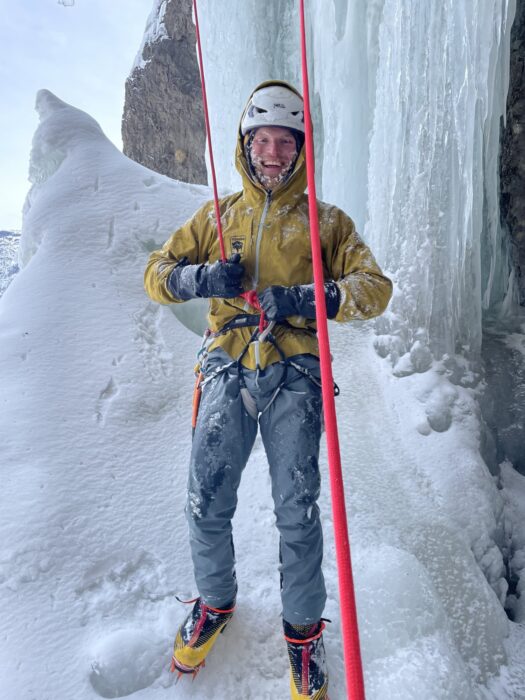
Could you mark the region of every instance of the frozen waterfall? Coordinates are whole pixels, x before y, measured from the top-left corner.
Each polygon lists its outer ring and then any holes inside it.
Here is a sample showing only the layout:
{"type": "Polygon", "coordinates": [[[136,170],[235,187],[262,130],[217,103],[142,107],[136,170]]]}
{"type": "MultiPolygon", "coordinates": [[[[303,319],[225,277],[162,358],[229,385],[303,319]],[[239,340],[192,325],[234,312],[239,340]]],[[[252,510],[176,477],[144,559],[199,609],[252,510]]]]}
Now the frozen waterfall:
{"type": "MultiPolygon", "coordinates": [[[[482,309],[493,307],[512,294],[508,257],[499,224],[497,169],[500,120],[505,111],[510,29],[514,13],[514,0],[490,0],[480,3],[446,1],[434,3],[411,0],[312,0],[308,5],[319,196],[348,211],[386,269],[393,275],[398,287],[389,318],[379,321],[378,332],[391,337],[381,342],[382,350],[404,374],[429,350],[436,356],[480,353],[482,309]]],[[[232,0],[226,24],[219,2],[201,0],[205,63],[220,184],[231,189],[238,188],[238,177],[232,165],[239,106],[257,83],[270,77],[283,77],[299,85],[298,0],[280,0],[269,7],[256,0],[232,0]]]]}

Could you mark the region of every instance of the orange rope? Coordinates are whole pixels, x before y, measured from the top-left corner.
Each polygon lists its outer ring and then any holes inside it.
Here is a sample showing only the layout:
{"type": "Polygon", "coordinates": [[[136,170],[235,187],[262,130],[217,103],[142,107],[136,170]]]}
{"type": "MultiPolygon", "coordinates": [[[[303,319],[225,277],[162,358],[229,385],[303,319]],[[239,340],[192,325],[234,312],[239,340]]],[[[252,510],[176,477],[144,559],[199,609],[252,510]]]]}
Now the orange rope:
{"type": "Polygon", "coordinates": [[[194,433],[196,426],[197,420],[200,403],[202,392],[201,383],[204,377],[203,373],[199,372],[196,378],[193,395],[192,406],[192,417],[191,422],[192,430],[194,433]]]}

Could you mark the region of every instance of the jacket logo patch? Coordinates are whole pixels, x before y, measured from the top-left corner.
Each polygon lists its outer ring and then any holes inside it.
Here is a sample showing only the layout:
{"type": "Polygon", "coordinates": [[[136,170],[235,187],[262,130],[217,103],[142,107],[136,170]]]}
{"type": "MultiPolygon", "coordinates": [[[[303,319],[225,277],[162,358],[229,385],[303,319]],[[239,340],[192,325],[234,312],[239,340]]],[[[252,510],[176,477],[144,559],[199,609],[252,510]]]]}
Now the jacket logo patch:
{"type": "Polygon", "coordinates": [[[231,239],[230,244],[230,253],[233,254],[237,253],[241,254],[244,252],[245,240],[246,240],[244,236],[238,236],[231,239]]]}

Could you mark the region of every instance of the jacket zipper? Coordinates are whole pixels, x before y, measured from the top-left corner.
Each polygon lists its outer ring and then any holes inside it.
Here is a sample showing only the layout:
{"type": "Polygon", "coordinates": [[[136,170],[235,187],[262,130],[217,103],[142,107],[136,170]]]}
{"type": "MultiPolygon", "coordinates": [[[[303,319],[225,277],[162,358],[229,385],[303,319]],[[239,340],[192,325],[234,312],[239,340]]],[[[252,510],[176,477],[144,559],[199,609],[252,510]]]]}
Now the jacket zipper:
{"type": "Polygon", "coordinates": [[[258,229],[256,240],[255,274],[253,284],[253,290],[255,290],[257,286],[259,279],[259,266],[260,250],[260,246],[262,235],[263,228],[267,215],[271,202],[272,193],[267,191],[266,196],[265,203],[259,224],[258,229]]]}

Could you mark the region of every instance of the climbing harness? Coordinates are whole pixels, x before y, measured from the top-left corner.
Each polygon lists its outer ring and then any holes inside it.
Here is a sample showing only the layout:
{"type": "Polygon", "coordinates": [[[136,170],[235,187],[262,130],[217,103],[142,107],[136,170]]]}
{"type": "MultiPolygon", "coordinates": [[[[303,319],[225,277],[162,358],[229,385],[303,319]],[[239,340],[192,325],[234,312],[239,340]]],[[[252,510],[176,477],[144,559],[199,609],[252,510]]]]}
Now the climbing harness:
{"type": "MultiPolygon", "coordinates": [[[[321,388],[321,383],[312,371],[284,354],[271,330],[276,325],[295,328],[285,320],[273,323],[263,331],[265,338],[276,350],[280,358],[279,363],[283,369],[282,375],[275,390],[265,407],[260,411],[256,408],[256,403],[248,389],[244,378],[242,361],[250,346],[260,333],[258,328],[259,316],[254,314],[241,314],[228,322],[220,329],[214,332],[207,329],[203,337],[203,341],[198,354],[198,363],[194,371],[199,381],[195,384],[194,401],[194,408],[198,403],[203,387],[220,375],[231,370],[235,370],[238,376],[241,396],[245,407],[249,415],[255,420],[268,409],[282,389],[286,386],[288,379],[288,371],[290,367],[313,383],[316,387],[321,388]],[[204,374],[201,369],[205,362],[209,346],[214,339],[240,327],[253,327],[254,331],[239,356],[235,359],[220,366],[212,372],[204,374]],[[200,392],[197,399],[195,395],[196,391],[200,392]]],[[[338,385],[333,381],[334,396],[338,396],[340,392],[338,385]]],[[[197,415],[195,412],[192,417],[192,427],[194,432],[197,415]]],[[[315,329],[305,328],[306,332],[315,334],[315,329]]]]}
{"type": "MultiPolygon", "coordinates": [[[[267,410],[275,400],[282,389],[286,386],[288,379],[288,371],[290,367],[309,380],[317,387],[321,389],[321,383],[310,369],[287,357],[283,352],[273,334],[266,329],[266,339],[276,350],[280,358],[279,362],[274,364],[280,364],[282,368],[282,374],[272,395],[263,409],[259,410],[254,399],[248,390],[244,376],[242,360],[259,332],[258,327],[258,316],[252,315],[238,316],[217,332],[206,331],[203,340],[199,356],[198,373],[202,374],[201,367],[207,354],[207,348],[214,338],[235,328],[244,327],[255,327],[251,337],[237,358],[225,363],[208,374],[204,374],[199,383],[200,392],[206,385],[219,376],[233,369],[237,374],[240,388],[240,392],[244,406],[249,415],[255,420],[267,410]]],[[[339,387],[334,382],[334,396],[339,394],[339,387]]],[[[281,325],[291,325],[284,321],[281,325]]],[[[258,376],[259,369],[256,376],[256,384],[258,376]]]]}

